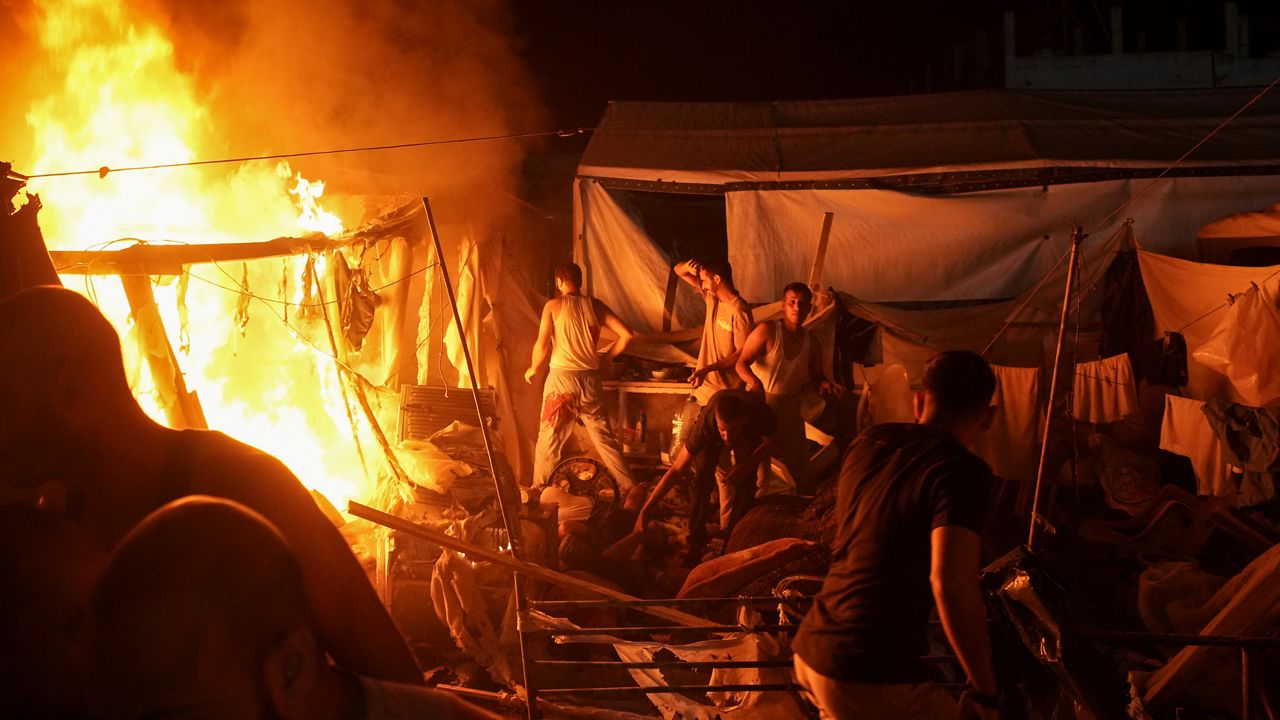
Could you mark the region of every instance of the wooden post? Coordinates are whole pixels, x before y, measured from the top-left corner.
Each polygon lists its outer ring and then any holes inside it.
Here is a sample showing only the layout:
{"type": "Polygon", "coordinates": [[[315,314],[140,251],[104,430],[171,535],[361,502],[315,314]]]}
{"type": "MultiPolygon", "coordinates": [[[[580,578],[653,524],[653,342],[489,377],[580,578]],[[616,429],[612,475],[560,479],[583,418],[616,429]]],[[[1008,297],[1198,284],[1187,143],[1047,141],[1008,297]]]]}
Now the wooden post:
{"type": "Polygon", "coordinates": [[[182,372],[168,338],[152,292],[149,275],[120,275],[138,334],[139,349],[144,354],[154,382],[164,402],[167,420],[170,427],[177,429],[194,428],[207,430],[207,423],[197,396],[187,390],[182,372]]]}
{"type": "MultiPolygon", "coordinates": [[[[422,202],[436,254],[441,260],[439,267],[452,309],[464,358],[477,417],[483,419],[484,414],[480,398],[477,374],[468,345],[467,333],[461,318],[455,293],[443,255],[441,244],[428,198],[424,196],[422,202]]],[[[508,508],[516,508],[520,505],[518,496],[512,498],[505,492],[495,459],[492,440],[489,429],[481,419],[480,430],[487,457],[494,479],[496,497],[511,551],[516,558],[523,558],[523,549],[517,524],[512,522],[508,508]]],[[[522,670],[526,688],[527,716],[529,720],[538,720],[540,714],[537,705],[536,686],[531,673],[525,633],[517,630],[522,670]]],[[[513,591],[515,595],[517,618],[527,611],[527,599],[521,574],[513,572],[513,591]]],[[[482,288],[476,287],[474,292],[479,293],[482,288]]]]}
{"type": "Polygon", "coordinates": [[[813,289],[818,289],[830,235],[834,215],[831,211],[824,213],[822,228],[820,234],[818,247],[816,251],[808,281],[808,285],[813,289]]]}
{"type": "Polygon", "coordinates": [[[1075,225],[1072,230],[1070,256],[1056,346],[1054,357],[1042,438],[1042,443],[1034,489],[1027,547],[1034,552],[1037,536],[1037,531],[1041,521],[1039,515],[1041,492],[1045,471],[1045,465],[1062,353],[1070,306],[1074,277],[1078,262],[1078,255],[1083,241],[1086,236],[1081,226],[1075,225]]]}

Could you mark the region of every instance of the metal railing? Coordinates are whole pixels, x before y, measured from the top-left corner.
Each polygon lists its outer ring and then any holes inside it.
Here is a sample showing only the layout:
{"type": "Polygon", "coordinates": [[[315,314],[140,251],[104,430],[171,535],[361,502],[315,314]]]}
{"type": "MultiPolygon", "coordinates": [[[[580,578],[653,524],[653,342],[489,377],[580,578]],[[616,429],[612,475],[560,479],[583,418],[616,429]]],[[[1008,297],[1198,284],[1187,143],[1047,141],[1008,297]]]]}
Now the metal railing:
{"type": "MultiPolygon", "coordinates": [[[[1084,629],[1085,635],[1096,641],[1109,645],[1144,643],[1159,645],[1185,647],[1189,646],[1231,648],[1238,649],[1241,671],[1241,717],[1245,720],[1252,720],[1255,695],[1265,703],[1266,697],[1254,692],[1252,653],[1260,650],[1280,649],[1280,637],[1269,637],[1191,634],[1179,633],[1160,633],[1090,630],[1084,629]]],[[[1274,717],[1272,710],[1268,708],[1268,715],[1274,717]]]]}

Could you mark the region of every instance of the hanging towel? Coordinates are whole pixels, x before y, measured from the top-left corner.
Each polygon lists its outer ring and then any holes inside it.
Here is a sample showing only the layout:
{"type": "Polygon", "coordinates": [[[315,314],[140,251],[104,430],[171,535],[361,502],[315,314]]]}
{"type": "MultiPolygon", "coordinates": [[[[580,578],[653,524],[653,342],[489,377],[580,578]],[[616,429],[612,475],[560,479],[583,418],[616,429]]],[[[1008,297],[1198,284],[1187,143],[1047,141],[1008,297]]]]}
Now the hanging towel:
{"type": "Polygon", "coordinates": [[[1034,479],[1038,457],[1040,410],[1039,368],[1006,367],[992,365],[996,380],[996,387],[992,402],[996,409],[994,420],[990,428],[978,438],[970,450],[987,462],[995,475],[1003,479],[1020,481],[1034,479]]]}
{"type": "Polygon", "coordinates": [[[1236,489],[1231,479],[1229,466],[1225,458],[1223,445],[1202,410],[1204,402],[1169,394],[1166,398],[1161,434],[1160,448],[1190,458],[1197,480],[1197,494],[1234,497],[1236,489]]]}
{"type": "Polygon", "coordinates": [[[1075,369],[1073,415],[1075,419],[1095,423],[1119,422],[1125,415],[1139,411],[1133,372],[1127,353],[1092,362],[1077,364],[1075,369]]]}
{"type": "Polygon", "coordinates": [[[859,432],[874,425],[886,423],[915,423],[913,400],[914,394],[911,387],[907,370],[901,365],[896,363],[885,367],[874,382],[869,381],[865,384],[860,397],[857,411],[859,432]]]}

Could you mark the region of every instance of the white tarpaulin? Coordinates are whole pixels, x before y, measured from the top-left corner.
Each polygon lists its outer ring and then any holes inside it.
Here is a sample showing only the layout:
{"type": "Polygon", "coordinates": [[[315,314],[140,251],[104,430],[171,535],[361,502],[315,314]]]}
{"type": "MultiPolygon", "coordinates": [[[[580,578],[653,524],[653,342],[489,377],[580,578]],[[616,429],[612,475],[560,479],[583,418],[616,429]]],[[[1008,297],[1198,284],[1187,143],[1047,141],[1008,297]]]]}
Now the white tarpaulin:
{"type": "Polygon", "coordinates": [[[914,195],[888,190],[755,190],[726,192],[729,256],[739,290],[752,302],[772,301],[787,282],[807,279],[817,250],[824,212],[835,214],[822,272],[822,283],[866,300],[882,302],[990,299],[1014,297],[1046,272],[1070,244],[1069,230],[1074,220],[1089,229],[1095,238],[1112,234],[1129,216],[1135,219],[1135,233],[1155,249],[1168,251],[1189,246],[1198,228],[1225,213],[1256,207],[1280,194],[1280,176],[1166,179],[1144,191],[1149,181],[1143,179],[933,196],[914,195]],[[1127,201],[1128,205],[1104,226],[1091,228],[1127,201]]]}
{"type": "MultiPolygon", "coordinates": [[[[1258,93],[1252,88],[1157,91],[991,90],[838,100],[740,103],[610,102],[580,164],[580,175],[669,182],[712,183],[866,178],[902,173],[1047,167],[1163,167],[1177,159],[1258,93]]],[[[1280,96],[1273,93],[1254,102],[1248,111],[1184,161],[1183,165],[1230,165],[1274,163],[1280,156],[1280,96]]]]}
{"type": "MultiPolygon", "coordinates": [[[[582,226],[575,240],[574,257],[584,268],[587,292],[605,302],[625,322],[638,331],[651,332],[661,329],[667,288],[672,265],[679,260],[670,258],[653,243],[634,217],[606,190],[594,181],[581,179],[575,182],[575,217],[582,219],[582,226]]],[[[681,282],[677,292],[671,328],[701,327],[705,305],[699,296],[681,282]]]]}
{"type": "Polygon", "coordinates": [[[1144,283],[1152,306],[1157,332],[1178,331],[1184,335],[1188,352],[1188,383],[1185,394],[1201,401],[1223,396],[1237,402],[1244,401],[1224,376],[1197,362],[1194,352],[1208,341],[1228,313],[1228,297],[1245,293],[1254,283],[1267,286],[1273,294],[1280,289],[1280,266],[1258,268],[1225,266],[1200,263],[1164,256],[1149,252],[1139,252],[1139,260],[1144,283]]]}

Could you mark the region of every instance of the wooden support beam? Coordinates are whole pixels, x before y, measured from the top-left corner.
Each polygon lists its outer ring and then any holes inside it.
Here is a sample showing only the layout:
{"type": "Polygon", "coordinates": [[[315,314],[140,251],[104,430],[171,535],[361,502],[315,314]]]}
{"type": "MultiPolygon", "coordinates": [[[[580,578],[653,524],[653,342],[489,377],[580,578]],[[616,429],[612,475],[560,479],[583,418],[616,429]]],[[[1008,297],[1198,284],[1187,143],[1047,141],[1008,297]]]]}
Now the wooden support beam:
{"type": "Polygon", "coordinates": [[[809,287],[817,290],[820,284],[822,271],[829,240],[834,215],[831,211],[824,213],[822,228],[820,234],[818,247],[816,251],[808,281],[809,287]]]}
{"type": "Polygon", "coordinates": [[[320,252],[342,244],[318,233],[302,238],[277,238],[270,241],[251,243],[193,244],[145,244],[139,240],[137,244],[118,251],[50,251],[50,257],[58,273],[100,275],[112,274],[163,275],[179,275],[183,266],[205,263],[237,262],[262,258],[286,256],[314,251],[320,252]]]}
{"type": "Polygon", "coordinates": [[[120,277],[138,333],[138,344],[147,362],[154,382],[164,402],[168,425],[176,429],[194,428],[207,430],[207,423],[197,396],[187,389],[182,372],[170,343],[151,289],[149,275],[127,275],[120,277]]]}

